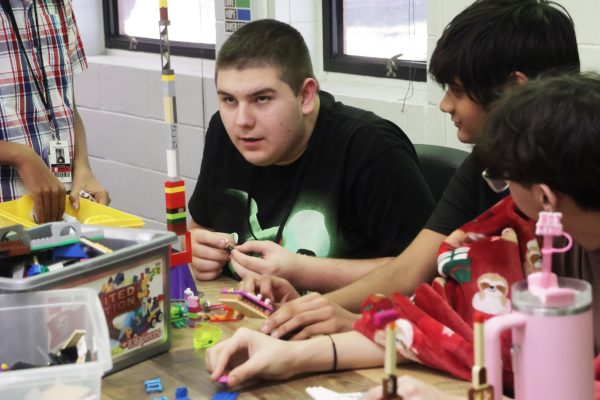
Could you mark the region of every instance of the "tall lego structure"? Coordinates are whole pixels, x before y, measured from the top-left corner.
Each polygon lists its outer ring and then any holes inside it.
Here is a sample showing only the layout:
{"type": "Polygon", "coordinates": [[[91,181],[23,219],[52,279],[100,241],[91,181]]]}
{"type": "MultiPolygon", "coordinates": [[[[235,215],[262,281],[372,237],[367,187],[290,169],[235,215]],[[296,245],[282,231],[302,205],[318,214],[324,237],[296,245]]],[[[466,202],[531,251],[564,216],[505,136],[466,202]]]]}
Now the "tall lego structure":
{"type": "Polygon", "coordinates": [[[170,63],[170,52],[168,36],[168,27],[170,23],[168,16],[168,0],[159,0],[160,18],[159,22],[160,38],[160,49],[162,72],[164,119],[169,128],[170,145],[166,152],[167,158],[167,171],[168,179],[165,183],[165,196],[167,227],[169,231],[175,232],[178,236],[183,247],[182,251],[174,252],[171,246],[169,252],[171,271],[171,298],[179,299],[184,298],[184,290],[190,287],[196,294],[197,291],[194,280],[188,265],[191,261],[191,238],[190,233],[187,229],[185,187],[184,182],[179,175],[177,116],[175,89],[175,74],[170,63]]]}

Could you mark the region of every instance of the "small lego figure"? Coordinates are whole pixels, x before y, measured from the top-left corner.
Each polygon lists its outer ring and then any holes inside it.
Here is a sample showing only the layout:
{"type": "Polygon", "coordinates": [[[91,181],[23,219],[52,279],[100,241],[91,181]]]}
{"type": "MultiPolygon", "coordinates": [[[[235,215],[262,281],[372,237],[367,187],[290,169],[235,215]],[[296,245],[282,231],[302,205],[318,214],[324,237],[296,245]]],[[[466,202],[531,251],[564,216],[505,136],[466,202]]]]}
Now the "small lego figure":
{"type": "Polygon", "coordinates": [[[36,256],[34,256],[33,259],[33,263],[32,263],[27,271],[27,276],[30,277],[43,273],[48,272],[48,269],[44,266],[40,264],[36,256]]]}

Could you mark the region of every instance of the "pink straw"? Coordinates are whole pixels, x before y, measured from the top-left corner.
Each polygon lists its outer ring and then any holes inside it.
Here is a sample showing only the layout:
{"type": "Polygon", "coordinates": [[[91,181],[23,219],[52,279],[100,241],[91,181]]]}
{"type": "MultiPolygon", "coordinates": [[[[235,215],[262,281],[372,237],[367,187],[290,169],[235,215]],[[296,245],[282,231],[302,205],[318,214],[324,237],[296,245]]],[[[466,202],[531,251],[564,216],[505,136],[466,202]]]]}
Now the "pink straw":
{"type": "Polygon", "coordinates": [[[542,261],[542,275],[541,286],[546,288],[550,287],[552,268],[552,253],[563,253],[571,249],[573,243],[570,235],[564,231],[561,223],[562,213],[556,212],[546,212],[544,211],[539,213],[538,220],[536,224],[536,235],[543,236],[542,261]],[[553,240],[555,236],[564,236],[568,241],[567,245],[561,248],[553,248],[553,240]]]}

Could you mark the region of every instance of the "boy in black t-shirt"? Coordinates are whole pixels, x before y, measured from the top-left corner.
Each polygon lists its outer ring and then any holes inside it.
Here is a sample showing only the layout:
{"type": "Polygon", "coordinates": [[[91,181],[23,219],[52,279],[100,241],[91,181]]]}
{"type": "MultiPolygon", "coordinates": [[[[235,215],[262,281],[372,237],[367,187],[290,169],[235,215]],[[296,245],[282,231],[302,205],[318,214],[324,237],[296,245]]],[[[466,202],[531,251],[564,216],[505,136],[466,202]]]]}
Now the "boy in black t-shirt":
{"type": "Polygon", "coordinates": [[[216,62],[216,85],[219,101],[219,112],[214,115],[208,127],[200,175],[188,207],[192,218],[192,267],[197,278],[206,280],[218,278],[227,262],[240,275],[271,273],[287,278],[298,288],[323,291],[333,290],[349,283],[386,262],[407,246],[424,224],[433,209],[433,199],[420,170],[413,146],[400,127],[369,112],[344,105],[325,92],[320,91],[314,77],[308,50],[299,32],[287,24],[273,20],[258,20],[244,26],[229,37],[220,50],[216,62]],[[350,262],[332,257],[362,260],[350,262]]]}
{"type": "MultiPolygon", "coordinates": [[[[491,102],[505,89],[547,72],[566,70],[577,72],[579,68],[579,57],[573,22],[564,8],[553,2],[542,0],[478,0],[456,16],[446,27],[433,52],[428,69],[436,81],[447,89],[440,103],[440,109],[450,115],[457,129],[458,138],[465,143],[478,143],[491,102]]],[[[482,168],[469,156],[456,172],[426,225],[408,247],[388,265],[364,276],[350,285],[324,296],[313,294],[286,303],[266,321],[262,331],[280,336],[304,327],[294,338],[304,338],[315,334],[349,330],[358,316],[348,311],[358,312],[362,301],[372,293],[389,294],[396,291],[409,296],[418,284],[430,281],[437,272],[437,250],[449,234],[487,209],[508,193],[497,194],[491,191],[481,177],[482,168]]],[[[284,293],[287,299],[296,296],[286,282],[275,278],[269,285],[275,293],[284,293]]],[[[245,287],[249,290],[260,283],[250,282],[245,287]]]]}

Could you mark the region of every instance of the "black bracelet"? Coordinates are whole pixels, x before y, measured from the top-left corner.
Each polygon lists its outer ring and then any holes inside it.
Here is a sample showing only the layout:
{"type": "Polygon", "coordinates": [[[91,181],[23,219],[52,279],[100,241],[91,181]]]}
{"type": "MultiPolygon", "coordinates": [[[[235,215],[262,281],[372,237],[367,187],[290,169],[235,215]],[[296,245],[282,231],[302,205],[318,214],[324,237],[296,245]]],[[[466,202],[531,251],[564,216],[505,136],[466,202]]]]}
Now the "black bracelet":
{"type": "Polygon", "coordinates": [[[337,372],[337,352],[336,345],[331,335],[325,335],[328,336],[332,344],[333,356],[333,363],[332,372],[337,372]]]}

